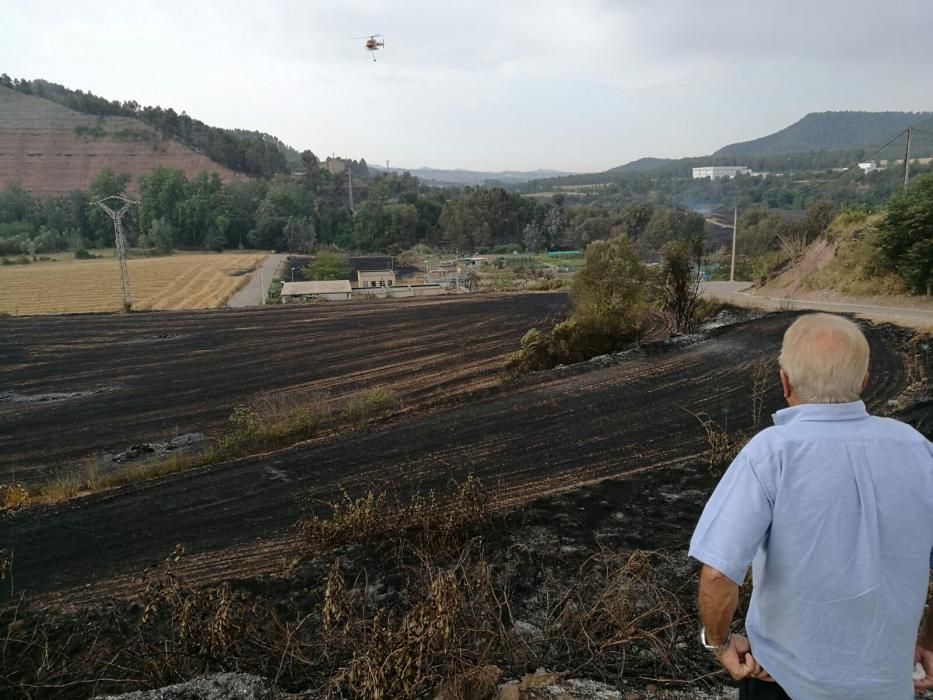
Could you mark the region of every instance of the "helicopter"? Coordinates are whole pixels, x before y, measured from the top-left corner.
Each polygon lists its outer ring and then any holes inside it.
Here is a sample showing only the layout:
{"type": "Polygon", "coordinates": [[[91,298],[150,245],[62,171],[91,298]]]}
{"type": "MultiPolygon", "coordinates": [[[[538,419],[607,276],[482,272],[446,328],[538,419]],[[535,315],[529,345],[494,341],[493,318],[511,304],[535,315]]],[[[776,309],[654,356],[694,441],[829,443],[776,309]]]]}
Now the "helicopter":
{"type": "Polygon", "coordinates": [[[384,38],[382,34],[376,34],[365,37],[356,37],[353,39],[365,39],[364,48],[372,53],[373,61],[376,62],[375,53],[377,50],[384,47],[384,38]]]}

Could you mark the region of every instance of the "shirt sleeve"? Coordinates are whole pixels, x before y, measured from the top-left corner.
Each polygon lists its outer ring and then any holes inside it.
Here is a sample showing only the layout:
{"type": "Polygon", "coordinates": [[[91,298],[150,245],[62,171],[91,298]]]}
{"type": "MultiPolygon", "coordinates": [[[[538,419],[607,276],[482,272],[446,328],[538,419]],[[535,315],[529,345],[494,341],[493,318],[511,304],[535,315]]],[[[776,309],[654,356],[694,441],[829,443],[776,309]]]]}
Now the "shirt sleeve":
{"type": "Polygon", "coordinates": [[[769,531],[772,519],[773,498],[755,471],[755,465],[744,450],[737,457],[730,466],[715,489],[702,514],[692,538],[689,551],[690,556],[718,570],[738,585],[742,585],[748,567],[769,531]]]}

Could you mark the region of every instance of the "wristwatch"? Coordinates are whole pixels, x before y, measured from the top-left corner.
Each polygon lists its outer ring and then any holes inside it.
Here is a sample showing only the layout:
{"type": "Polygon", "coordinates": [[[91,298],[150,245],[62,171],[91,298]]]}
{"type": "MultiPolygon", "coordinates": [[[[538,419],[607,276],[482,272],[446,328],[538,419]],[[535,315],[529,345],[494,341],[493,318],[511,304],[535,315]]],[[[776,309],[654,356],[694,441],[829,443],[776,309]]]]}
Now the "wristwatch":
{"type": "Polygon", "coordinates": [[[718,656],[728,649],[731,641],[732,633],[730,630],[725,641],[719,645],[712,645],[707,641],[705,627],[701,627],[700,638],[701,645],[708,651],[714,655],[718,656]]]}

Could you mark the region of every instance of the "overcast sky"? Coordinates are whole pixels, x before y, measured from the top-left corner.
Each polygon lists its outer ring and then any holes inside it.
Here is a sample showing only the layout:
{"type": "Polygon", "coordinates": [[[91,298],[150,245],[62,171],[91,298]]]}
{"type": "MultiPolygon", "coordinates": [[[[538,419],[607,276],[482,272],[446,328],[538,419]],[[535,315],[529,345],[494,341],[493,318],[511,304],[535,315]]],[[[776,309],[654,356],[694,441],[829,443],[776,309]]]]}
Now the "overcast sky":
{"type": "Polygon", "coordinates": [[[548,168],[595,172],[639,157],[703,155],[731,142],[750,139],[778,130],[814,110],[928,110],[933,108],[933,61],[929,49],[933,28],[933,0],[561,0],[375,0],[161,1],[2,0],[0,7],[0,71],[15,77],[42,78],[116,99],[175,107],[211,125],[261,130],[323,157],[331,153],[412,168],[422,166],[487,170],[548,168]],[[386,45],[374,64],[358,36],[384,33],[386,45]]]}

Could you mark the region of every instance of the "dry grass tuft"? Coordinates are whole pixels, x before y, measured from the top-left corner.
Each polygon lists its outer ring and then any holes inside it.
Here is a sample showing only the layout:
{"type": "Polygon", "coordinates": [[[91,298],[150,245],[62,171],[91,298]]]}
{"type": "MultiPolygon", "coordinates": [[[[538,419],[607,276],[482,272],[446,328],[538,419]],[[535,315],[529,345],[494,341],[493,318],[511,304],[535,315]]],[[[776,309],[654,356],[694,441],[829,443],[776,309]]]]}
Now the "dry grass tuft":
{"type": "Polygon", "coordinates": [[[14,483],[10,484],[0,484],[0,514],[14,512],[29,505],[30,499],[27,489],[19,483],[14,483]]]}
{"type": "Polygon", "coordinates": [[[729,464],[733,461],[747,441],[747,437],[741,434],[729,432],[722,427],[708,414],[703,412],[695,413],[688,411],[700,424],[706,435],[707,450],[706,457],[710,473],[714,476],[721,476],[729,464]]]}
{"type": "Polygon", "coordinates": [[[205,450],[195,453],[174,453],[164,458],[133,465],[124,465],[106,472],[94,459],[79,468],[61,471],[48,481],[29,489],[26,503],[53,503],[115,487],[157,478],[178,472],[247,456],[261,451],[279,449],[316,436],[325,430],[347,425],[357,428],[397,412],[403,404],[397,394],[385,388],[358,393],[342,403],[331,400],[325,392],[313,392],[260,395],[249,402],[235,406],[230,418],[230,429],[205,450]]]}
{"type": "Polygon", "coordinates": [[[380,387],[362,392],[348,399],[342,411],[343,418],[352,425],[358,426],[394,413],[400,409],[402,404],[400,397],[395,391],[384,387],[380,387]]]}
{"type": "Polygon", "coordinates": [[[312,555],[326,552],[340,545],[367,543],[379,538],[416,534],[429,538],[432,546],[436,548],[450,542],[459,542],[464,527],[485,524],[492,517],[491,496],[474,476],[470,476],[449,497],[439,497],[432,491],[426,495],[416,494],[407,502],[383,492],[378,493],[371,491],[354,500],[345,494],[343,501],[327,504],[331,517],[310,516],[298,522],[298,531],[307,554],[312,555]]]}
{"type": "Polygon", "coordinates": [[[684,587],[694,583],[688,570],[663,553],[636,551],[626,554],[604,548],[574,564],[555,551],[494,542],[503,529],[491,522],[490,497],[473,478],[445,497],[416,495],[407,503],[375,493],[334,505],[331,525],[313,517],[297,525],[301,540],[316,553],[286,591],[275,582],[196,586],[180,574],[184,551],[180,546],[161,565],[142,574],[135,599],[106,608],[51,615],[17,601],[0,608],[0,628],[8,630],[0,648],[0,685],[22,696],[67,697],[163,686],[202,674],[231,669],[261,675],[288,690],[320,689],[327,697],[366,698],[446,697],[489,697],[503,671],[512,676],[541,665],[610,680],[661,672],[687,679],[698,675],[696,661],[674,651],[693,631],[692,617],[680,604],[684,587]],[[329,550],[344,544],[360,545],[335,553],[329,550]],[[539,631],[531,640],[523,630],[531,626],[539,631]]]}

